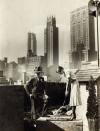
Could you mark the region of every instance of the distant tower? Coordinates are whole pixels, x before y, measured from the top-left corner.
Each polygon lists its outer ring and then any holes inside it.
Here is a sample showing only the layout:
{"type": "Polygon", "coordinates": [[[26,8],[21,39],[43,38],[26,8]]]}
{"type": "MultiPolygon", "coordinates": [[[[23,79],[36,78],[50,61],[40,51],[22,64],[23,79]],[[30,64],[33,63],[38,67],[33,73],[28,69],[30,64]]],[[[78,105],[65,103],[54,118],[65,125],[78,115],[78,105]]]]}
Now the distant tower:
{"type": "Polygon", "coordinates": [[[58,65],[59,61],[59,44],[58,31],[58,27],[56,27],[56,18],[52,16],[52,17],[47,18],[47,24],[46,28],[44,32],[44,51],[47,56],[47,65],[48,67],[52,65],[58,65]]]}
{"type": "Polygon", "coordinates": [[[95,50],[95,34],[94,21],[94,17],[90,15],[89,16],[89,11],[88,6],[83,6],[85,7],[79,8],[71,12],[70,22],[71,43],[71,51],[72,61],[72,65],[74,65],[74,67],[78,67],[79,66],[78,64],[82,61],[91,61],[96,59],[96,56],[97,54],[95,50]]]}
{"type": "Polygon", "coordinates": [[[38,55],[37,54],[37,46],[36,35],[33,33],[28,33],[28,45],[27,56],[30,57],[38,55]]]}

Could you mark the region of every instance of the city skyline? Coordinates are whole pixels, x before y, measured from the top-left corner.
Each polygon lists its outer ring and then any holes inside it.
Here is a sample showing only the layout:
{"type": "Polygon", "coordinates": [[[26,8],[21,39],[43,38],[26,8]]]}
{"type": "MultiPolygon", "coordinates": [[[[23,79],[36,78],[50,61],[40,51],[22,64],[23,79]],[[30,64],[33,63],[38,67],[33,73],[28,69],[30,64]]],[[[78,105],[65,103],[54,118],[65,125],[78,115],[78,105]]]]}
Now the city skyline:
{"type": "Polygon", "coordinates": [[[22,0],[21,2],[14,0],[10,2],[3,0],[5,1],[0,0],[0,8],[1,6],[0,15],[0,29],[1,27],[0,34],[0,58],[2,58],[8,56],[9,60],[14,60],[18,57],[26,56],[27,52],[27,34],[28,32],[32,32],[36,33],[38,47],[38,53],[39,55],[43,55],[44,43],[44,29],[46,24],[46,20],[48,16],[53,15],[56,17],[57,25],[57,26],[59,29],[59,34],[60,54],[60,58],[68,51],[70,42],[70,12],[74,10],[75,9],[88,4],[88,0],[83,1],[79,0],[76,0],[76,4],[72,4],[74,3],[74,0],[72,0],[68,2],[66,0],[60,1],[62,0],[56,1],[58,0],[52,1],[54,0],[49,1],[43,0],[41,4],[40,5],[40,0],[36,1],[36,0],[31,1],[33,0],[28,1],[26,0],[22,0]],[[64,47],[68,47],[67,49],[64,47]],[[19,53],[16,52],[20,51],[19,52],[19,53]]]}
{"type": "Polygon", "coordinates": [[[97,56],[96,48],[95,45],[96,45],[95,42],[96,37],[95,36],[95,31],[94,16],[89,15],[89,10],[88,6],[84,6],[82,7],[77,9],[71,12],[70,26],[71,42],[72,61],[74,67],[79,67],[81,62],[81,61],[85,61],[85,62],[89,61],[93,61],[96,60],[97,56]]]}

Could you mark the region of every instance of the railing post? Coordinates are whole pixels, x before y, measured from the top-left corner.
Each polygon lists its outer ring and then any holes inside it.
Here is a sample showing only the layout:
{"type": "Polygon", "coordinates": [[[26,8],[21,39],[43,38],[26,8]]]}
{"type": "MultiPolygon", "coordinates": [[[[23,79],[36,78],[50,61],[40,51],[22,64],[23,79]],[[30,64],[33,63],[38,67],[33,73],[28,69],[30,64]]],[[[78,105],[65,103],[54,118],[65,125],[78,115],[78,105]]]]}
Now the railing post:
{"type": "Polygon", "coordinates": [[[98,131],[100,131],[100,76],[97,80],[97,96],[98,108],[98,131]]]}

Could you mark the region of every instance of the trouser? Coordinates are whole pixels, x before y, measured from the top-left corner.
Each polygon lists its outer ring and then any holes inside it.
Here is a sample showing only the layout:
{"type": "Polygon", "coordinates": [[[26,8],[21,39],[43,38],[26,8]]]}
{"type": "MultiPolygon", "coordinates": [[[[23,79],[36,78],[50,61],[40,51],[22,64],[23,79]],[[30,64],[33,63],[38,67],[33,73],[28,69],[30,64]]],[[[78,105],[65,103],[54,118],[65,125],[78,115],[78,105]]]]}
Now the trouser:
{"type": "Polygon", "coordinates": [[[42,112],[44,104],[44,101],[42,97],[37,97],[35,98],[34,98],[32,103],[33,107],[32,105],[32,110],[35,110],[35,117],[37,118],[41,116],[42,116],[42,112]]]}
{"type": "Polygon", "coordinates": [[[48,105],[48,100],[44,100],[43,97],[35,97],[37,98],[31,97],[31,109],[32,119],[36,119],[41,116],[44,116],[46,113],[48,105]]]}
{"type": "Polygon", "coordinates": [[[36,118],[36,113],[35,109],[34,98],[31,98],[31,117],[34,121],[36,118]]]}
{"type": "Polygon", "coordinates": [[[42,116],[45,116],[47,112],[48,108],[48,99],[47,99],[45,100],[44,101],[44,102],[42,110],[42,116]]]}

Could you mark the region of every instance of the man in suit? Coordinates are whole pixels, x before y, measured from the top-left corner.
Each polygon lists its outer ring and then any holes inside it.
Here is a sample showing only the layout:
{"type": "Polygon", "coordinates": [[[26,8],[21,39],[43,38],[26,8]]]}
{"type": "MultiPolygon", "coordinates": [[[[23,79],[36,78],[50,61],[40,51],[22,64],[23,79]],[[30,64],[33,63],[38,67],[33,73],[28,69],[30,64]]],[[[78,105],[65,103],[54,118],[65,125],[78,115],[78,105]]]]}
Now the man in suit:
{"type": "Polygon", "coordinates": [[[38,67],[34,69],[36,70],[34,70],[36,74],[36,76],[30,79],[26,86],[26,90],[28,95],[30,96],[31,102],[31,111],[32,119],[36,119],[41,116],[42,116],[44,104],[47,98],[45,91],[45,84],[43,74],[44,74],[43,70],[41,66],[38,67]]]}

